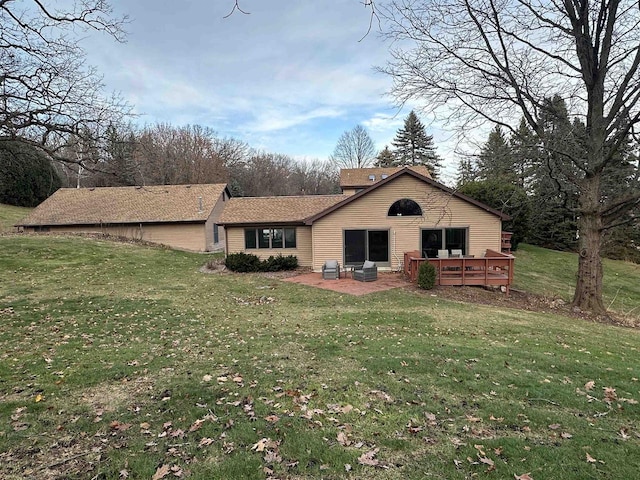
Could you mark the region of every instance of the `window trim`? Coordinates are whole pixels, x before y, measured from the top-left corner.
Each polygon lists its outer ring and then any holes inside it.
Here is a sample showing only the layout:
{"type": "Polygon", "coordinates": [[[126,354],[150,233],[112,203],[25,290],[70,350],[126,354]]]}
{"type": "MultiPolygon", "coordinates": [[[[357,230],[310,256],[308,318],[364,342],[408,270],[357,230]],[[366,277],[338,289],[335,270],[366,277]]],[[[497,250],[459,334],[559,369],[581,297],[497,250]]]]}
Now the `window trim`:
{"type": "Polygon", "coordinates": [[[397,200],[392,203],[389,208],[387,214],[388,217],[396,218],[397,217],[423,217],[423,210],[419,203],[414,200],[410,198],[405,197],[397,200]],[[420,213],[419,214],[413,213],[408,213],[400,212],[395,214],[391,214],[391,210],[395,206],[401,202],[411,202],[417,206],[420,213]]]}
{"type": "Polygon", "coordinates": [[[447,230],[464,230],[464,242],[463,255],[468,255],[469,250],[470,228],[469,226],[456,226],[438,227],[436,226],[432,227],[420,226],[420,251],[423,252],[425,251],[425,247],[423,243],[423,235],[425,231],[430,231],[437,230],[441,231],[442,239],[440,248],[450,250],[446,247],[447,243],[446,236],[447,230]]]}
{"type": "Polygon", "coordinates": [[[297,249],[297,227],[275,226],[267,226],[244,228],[244,242],[245,250],[286,250],[297,249]],[[275,230],[280,230],[282,233],[280,240],[281,246],[273,246],[274,234],[275,230]],[[292,245],[286,241],[287,231],[293,231],[293,245],[292,245]],[[261,235],[268,230],[268,246],[262,246],[264,242],[261,243],[261,239],[264,241],[265,237],[261,235]],[[249,246],[248,240],[253,238],[252,246],[249,246]]]}

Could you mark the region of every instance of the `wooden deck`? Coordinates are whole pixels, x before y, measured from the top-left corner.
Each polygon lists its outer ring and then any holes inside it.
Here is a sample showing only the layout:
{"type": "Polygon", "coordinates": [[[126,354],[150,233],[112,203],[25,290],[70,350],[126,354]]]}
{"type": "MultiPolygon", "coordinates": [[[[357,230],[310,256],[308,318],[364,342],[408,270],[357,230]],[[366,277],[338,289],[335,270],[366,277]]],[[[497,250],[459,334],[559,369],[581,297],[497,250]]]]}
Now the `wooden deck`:
{"type": "Polygon", "coordinates": [[[436,269],[436,285],[448,285],[505,286],[507,295],[513,281],[514,265],[514,256],[490,250],[487,251],[484,257],[476,258],[471,257],[449,258],[422,258],[420,251],[405,252],[404,257],[404,271],[411,282],[417,282],[418,270],[420,265],[425,262],[431,263],[436,269]]]}

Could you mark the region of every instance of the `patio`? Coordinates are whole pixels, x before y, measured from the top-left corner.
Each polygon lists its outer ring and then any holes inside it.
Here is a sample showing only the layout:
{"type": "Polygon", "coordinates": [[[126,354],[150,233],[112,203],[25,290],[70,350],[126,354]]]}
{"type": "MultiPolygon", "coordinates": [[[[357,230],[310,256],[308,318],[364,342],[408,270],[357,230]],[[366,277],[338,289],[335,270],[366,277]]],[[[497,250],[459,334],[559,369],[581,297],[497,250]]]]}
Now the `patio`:
{"type": "Polygon", "coordinates": [[[378,280],[370,282],[363,282],[351,279],[349,274],[345,279],[343,271],[342,276],[339,280],[324,280],[321,273],[308,273],[282,279],[285,281],[314,287],[351,295],[358,296],[381,291],[408,286],[409,284],[404,278],[402,273],[378,273],[378,280]]]}

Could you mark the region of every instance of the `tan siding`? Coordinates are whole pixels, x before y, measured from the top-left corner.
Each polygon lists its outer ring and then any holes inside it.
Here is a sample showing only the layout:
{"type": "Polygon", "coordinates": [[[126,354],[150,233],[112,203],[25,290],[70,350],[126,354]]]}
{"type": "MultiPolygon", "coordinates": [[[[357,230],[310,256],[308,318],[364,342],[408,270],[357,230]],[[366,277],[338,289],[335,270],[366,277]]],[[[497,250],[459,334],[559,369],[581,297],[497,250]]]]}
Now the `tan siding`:
{"type": "Polygon", "coordinates": [[[296,248],[278,249],[245,249],[244,227],[239,227],[227,226],[226,230],[228,246],[228,253],[236,253],[241,252],[250,253],[255,255],[262,259],[266,259],[271,255],[277,256],[279,254],[286,255],[294,255],[298,258],[299,266],[310,267],[312,264],[312,254],[311,227],[301,226],[296,227],[296,248]]]}
{"type": "Polygon", "coordinates": [[[468,253],[477,256],[483,255],[486,249],[500,250],[501,221],[498,217],[460,199],[456,198],[413,177],[404,175],[313,223],[313,269],[318,272],[326,259],[337,259],[343,263],[343,229],[355,229],[362,228],[390,230],[390,256],[392,269],[397,269],[402,261],[404,252],[420,249],[420,233],[422,228],[437,227],[456,227],[469,228],[468,253]],[[410,198],[417,202],[423,210],[423,217],[387,217],[388,209],[397,199],[410,198]]]}
{"type": "Polygon", "coordinates": [[[49,231],[56,233],[96,233],[117,236],[160,244],[179,249],[194,251],[205,251],[205,240],[204,223],[198,224],[179,224],[130,226],[97,226],[93,227],[89,226],[52,226],[49,231]]]}
{"type": "Polygon", "coordinates": [[[223,191],[216,203],[205,225],[206,245],[206,251],[217,251],[224,250],[225,246],[225,228],[221,225],[218,226],[219,238],[219,243],[214,243],[213,225],[218,221],[228,199],[225,192],[223,191]]]}

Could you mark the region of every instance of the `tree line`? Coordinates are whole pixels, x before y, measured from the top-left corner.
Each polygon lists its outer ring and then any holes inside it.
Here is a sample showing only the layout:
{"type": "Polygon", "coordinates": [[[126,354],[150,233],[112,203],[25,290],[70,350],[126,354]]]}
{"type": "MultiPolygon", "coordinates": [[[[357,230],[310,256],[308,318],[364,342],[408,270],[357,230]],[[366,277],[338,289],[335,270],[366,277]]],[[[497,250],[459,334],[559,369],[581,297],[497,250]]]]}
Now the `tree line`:
{"type": "MultiPolygon", "coordinates": [[[[521,241],[557,250],[577,251],[580,235],[579,222],[580,212],[578,179],[581,173],[578,167],[568,160],[569,155],[579,157],[585,155],[584,146],[588,136],[585,124],[579,117],[570,117],[564,98],[557,95],[546,99],[540,116],[544,131],[543,140],[522,119],[517,127],[510,130],[495,125],[477,156],[467,158],[459,163],[457,183],[459,191],[484,202],[512,216],[512,221],[505,223],[505,228],[514,232],[513,242],[516,246],[521,241]]],[[[638,191],[640,153],[638,144],[630,133],[615,154],[614,160],[604,168],[600,202],[604,204],[610,198],[629,198],[638,191]]],[[[629,209],[603,230],[602,255],[610,258],[628,260],[640,263],[640,222],[633,209],[629,209]]]]}

